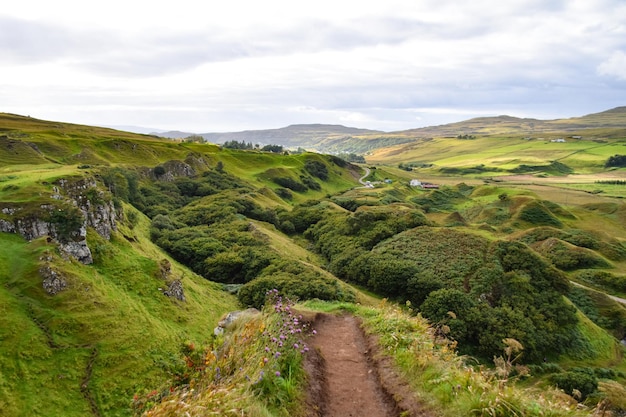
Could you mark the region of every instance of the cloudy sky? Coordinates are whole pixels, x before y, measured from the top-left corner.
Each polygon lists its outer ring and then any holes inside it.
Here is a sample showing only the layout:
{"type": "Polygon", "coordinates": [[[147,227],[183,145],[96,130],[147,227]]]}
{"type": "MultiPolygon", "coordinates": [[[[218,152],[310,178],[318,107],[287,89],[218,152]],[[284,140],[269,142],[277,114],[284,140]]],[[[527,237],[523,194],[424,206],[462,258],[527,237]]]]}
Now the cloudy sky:
{"type": "Polygon", "coordinates": [[[546,119],[584,115],[626,104],[626,2],[622,0],[318,0],[314,1],[280,0],[129,0],[119,1],[22,0],[9,2],[0,8],[0,110],[45,119],[96,125],[141,126],[165,130],[183,130],[198,133],[280,127],[297,123],[328,123],[391,131],[458,121],[478,116],[503,114],[546,119]]]}

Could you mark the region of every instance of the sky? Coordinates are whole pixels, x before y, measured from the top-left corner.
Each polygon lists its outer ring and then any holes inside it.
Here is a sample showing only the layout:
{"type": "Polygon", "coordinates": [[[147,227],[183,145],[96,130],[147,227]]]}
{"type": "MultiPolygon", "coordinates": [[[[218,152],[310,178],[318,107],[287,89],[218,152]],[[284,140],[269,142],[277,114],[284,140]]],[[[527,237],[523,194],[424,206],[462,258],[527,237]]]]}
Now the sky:
{"type": "Polygon", "coordinates": [[[326,123],[389,131],[437,125],[482,116],[506,115],[544,119],[580,116],[626,105],[626,2],[622,0],[358,0],[285,1],[281,0],[129,0],[119,1],[22,0],[9,2],[0,8],[0,111],[49,120],[103,126],[140,126],[155,130],[177,130],[200,133],[276,128],[303,123],[326,123]]]}

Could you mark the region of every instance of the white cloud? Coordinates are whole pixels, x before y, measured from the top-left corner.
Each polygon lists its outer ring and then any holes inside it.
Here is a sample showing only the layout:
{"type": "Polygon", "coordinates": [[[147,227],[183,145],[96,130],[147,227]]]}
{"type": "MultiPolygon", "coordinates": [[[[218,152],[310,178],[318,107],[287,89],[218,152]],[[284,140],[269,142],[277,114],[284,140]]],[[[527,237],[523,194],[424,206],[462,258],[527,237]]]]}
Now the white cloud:
{"type": "Polygon", "coordinates": [[[243,128],[277,127],[299,122],[350,123],[363,127],[395,130],[489,114],[574,116],[625,104],[626,87],[622,84],[607,85],[607,77],[625,80],[626,7],[621,0],[514,0],[496,3],[490,0],[463,2],[447,0],[393,1],[319,0],[311,4],[284,0],[251,1],[234,0],[217,4],[193,0],[146,0],[97,2],[20,0],[0,9],[0,111],[22,112],[38,117],[87,123],[140,125],[158,122],[160,127],[193,131],[236,130],[243,128]]]}
{"type": "Polygon", "coordinates": [[[610,57],[601,63],[598,67],[598,74],[613,77],[622,80],[626,80],[626,54],[622,51],[615,51],[610,57]]]}

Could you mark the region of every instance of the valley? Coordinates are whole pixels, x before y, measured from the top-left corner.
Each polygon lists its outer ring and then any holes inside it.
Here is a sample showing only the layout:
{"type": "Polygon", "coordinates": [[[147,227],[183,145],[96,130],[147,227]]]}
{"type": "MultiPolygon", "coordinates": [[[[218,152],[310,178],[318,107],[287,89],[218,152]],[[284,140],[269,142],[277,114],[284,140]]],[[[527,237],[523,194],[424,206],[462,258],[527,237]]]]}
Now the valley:
{"type": "MultiPolygon", "coordinates": [[[[325,411],[314,414],[305,394],[317,383],[332,389],[331,374],[307,378],[307,354],[325,334],[313,335],[318,314],[357,319],[362,333],[375,342],[382,361],[416,402],[391,415],[587,416],[626,412],[626,366],[622,341],[626,336],[626,307],[613,297],[626,299],[626,166],[607,166],[611,157],[626,154],[626,111],[619,109],[559,122],[498,117],[394,133],[311,125],[274,133],[271,139],[290,138],[281,152],[233,149],[195,139],[177,140],[0,113],[0,309],[0,409],[12,416],[247,415],[251,416],[330,415],[325,411]],[[258,309],[225,327],[217,326],[228,312],[258,309]],[[367,163],[357,164],[342,159],[346,152],[358,152],[367,163]],[[334,155],[304,151],[315,142],[334,155]]],[[[268,137],[261,131],[254,131],[254,141],[268,137]]],[[[331,360],[331,354],[321,348],[321,359],[331,360]]]]}

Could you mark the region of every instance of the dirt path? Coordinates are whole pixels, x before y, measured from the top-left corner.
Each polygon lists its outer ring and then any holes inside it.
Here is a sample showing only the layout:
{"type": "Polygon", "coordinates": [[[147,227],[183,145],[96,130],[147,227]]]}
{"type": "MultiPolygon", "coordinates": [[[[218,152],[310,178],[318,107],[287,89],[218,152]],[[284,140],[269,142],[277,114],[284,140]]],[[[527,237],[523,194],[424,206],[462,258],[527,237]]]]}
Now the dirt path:
{"type": "Polygon", "coordinates": [[[382,359],[377,353],[373,341],[365,336],[356,318],[350,315],[335,316],[326,314],[318,314],[314,324],[317,334],[308,343],[313,348],[307,360],[306,366],[310,382],[308,405],[308,417],[398,417],[402,412],[402,416],[433,416],[425,412],[408,388],[390,368],[390,361],[382,359]],[[394,398],[401,399],[401,403],[397,403],[394,398]]]}

